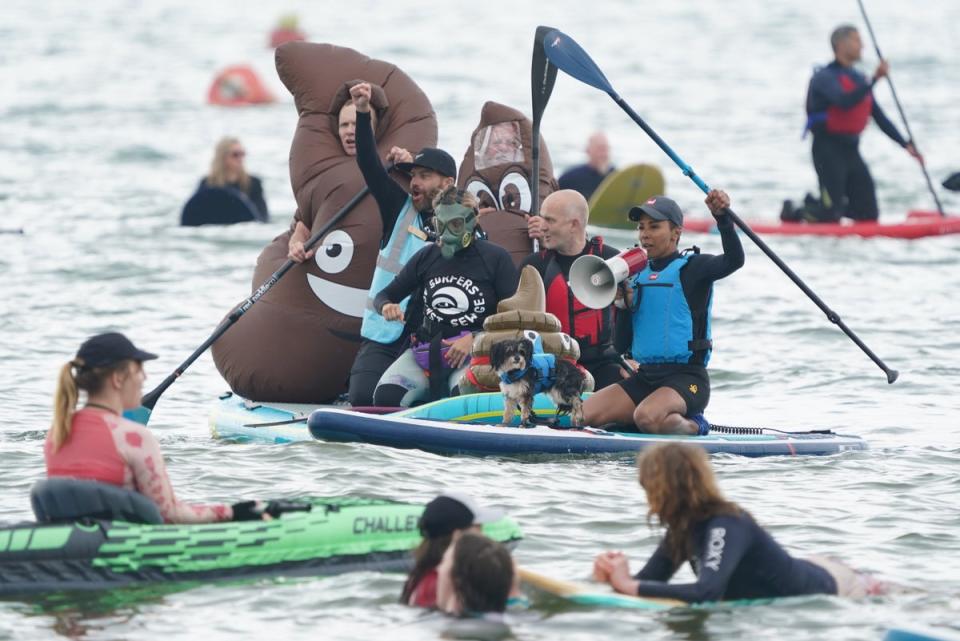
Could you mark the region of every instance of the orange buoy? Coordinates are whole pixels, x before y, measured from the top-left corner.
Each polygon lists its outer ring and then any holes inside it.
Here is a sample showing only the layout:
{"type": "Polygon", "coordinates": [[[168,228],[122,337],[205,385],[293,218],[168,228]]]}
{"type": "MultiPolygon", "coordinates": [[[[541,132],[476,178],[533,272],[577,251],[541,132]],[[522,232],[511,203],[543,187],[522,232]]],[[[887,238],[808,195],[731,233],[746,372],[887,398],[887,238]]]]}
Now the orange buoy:
{"type": "Polygon", "coordinates": [[[207,101],[211,104],[226,106],[238,106],[271,103],[275,101],[274,97],[265,87],[251,67],[247,65],[234,65],[224,69],[217,74],[208,91],[207,101]]]}

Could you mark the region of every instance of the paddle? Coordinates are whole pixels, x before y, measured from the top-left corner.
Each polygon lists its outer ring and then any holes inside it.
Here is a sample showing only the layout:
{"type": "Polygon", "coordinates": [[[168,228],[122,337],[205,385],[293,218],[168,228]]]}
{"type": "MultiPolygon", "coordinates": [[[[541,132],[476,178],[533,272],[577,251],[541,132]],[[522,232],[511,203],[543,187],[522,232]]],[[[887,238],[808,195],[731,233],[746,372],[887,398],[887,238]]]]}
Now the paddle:
{"type": "MultiPolygon", "coordinates": [[[[124,412],[126,418],[146,425],[155,406],[160,397],[184,372],[196,359],[233,325],[294,266],[299,263],[289,258],[279,269],[248,298],[234,310],[196,350],[154,389],[142,397],[140,408],[124,412]]],[[[354,196],[319,230],[304,243],[304,251],[309,250],[315,245],[359,203],[369,192],[369,187],[364,187],[354,196]]]]}
{"type": "MultiPolygon", "coordinates": [[[[710,188],[617,93],[594,61],[572,38],[557,30],[553,30],[545,35],[544,48],[548,59],[560,69],[577,79],[608,94],[656,143],[704,193],[709,193],[710,188]]],[[[836,313],[827,306],[729,207],[725,212],[738,227],[826,314],[829,320],[836,325],[869,357],[886,373],[888,383],[893,383],[900,373],[888,368],[845,324],[836,313]]]]}
{"type": "MultiPolygon", "coordinates": [[[[908,122],[896,92],[891,76],[887,73],[887,80],[891,90],[892,95],[906,130],[909,142],[919,154],[919,150],[916,144],[908,122]]],[[[862,0],[857,0],[862,15],[873,43],[876,54],[881,61],[884,59],[878,45],[877,40],[868,17],[862,0]]],[[[934,200],[938,210],[941,216],[946,216],[923,161],[919,162],[929,190],[934,200]]]]}
{"type": "MultiPolygon", "coordinates": [[[[531,71],[532,83],[532,99],[533,113],[532,136],[532,166],[530,215],[537,215],[539,211],[540,140],[540,125],[542,116],[553,89],[557,75],[557,67],[550,63],[545,54],[543,48],[544,36],[555,29],[544,26],[539,26],[536,31],[533,50],[531,71]]],[[[533,252],[539,252],[539,240],[533,239],[533,252]]]]}

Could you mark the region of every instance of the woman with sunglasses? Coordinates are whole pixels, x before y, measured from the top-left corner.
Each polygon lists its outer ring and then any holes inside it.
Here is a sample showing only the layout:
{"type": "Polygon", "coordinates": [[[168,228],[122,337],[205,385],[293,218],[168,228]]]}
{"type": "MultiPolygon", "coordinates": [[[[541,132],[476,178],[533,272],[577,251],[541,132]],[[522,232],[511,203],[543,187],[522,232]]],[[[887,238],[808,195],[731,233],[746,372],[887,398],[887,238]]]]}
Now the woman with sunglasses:
{"type": "Polygon", "coordinates": [[[436,241],[417,251],[390,284],[374,298],[374,308],[387,320],[404,321],[404,314],[399,303],[419,290],[423,305],[423,320],[412,341],[413,346],[401,354],[382,376],[374,393],[374,404],[382,406],[406,406],[456,394],[459,381],[468,363],[473,341],[473,333],[481,330],[486,317],[495,312],[499,301],[514,294],[519,276],[507,250],[476,236],[478,202],[475,196],[451,186],[434,198],[436,241]]]}
{"type": "MultiPolygon", "coordinates": [[[[200,182],[197,193],[201,193],[205,189],[224,189],[232,192],[244,202],[256,221],[269,222],[269,213],[264,197],[261,180],[257,177],[247,173],[244,163],[246,152],[239,139],[232,137],[224,137],[216,145],[209,172],[200,182]]],[[[240,222],[238,221],[214,220],[212,219],[206,222],[240,222]]]]}

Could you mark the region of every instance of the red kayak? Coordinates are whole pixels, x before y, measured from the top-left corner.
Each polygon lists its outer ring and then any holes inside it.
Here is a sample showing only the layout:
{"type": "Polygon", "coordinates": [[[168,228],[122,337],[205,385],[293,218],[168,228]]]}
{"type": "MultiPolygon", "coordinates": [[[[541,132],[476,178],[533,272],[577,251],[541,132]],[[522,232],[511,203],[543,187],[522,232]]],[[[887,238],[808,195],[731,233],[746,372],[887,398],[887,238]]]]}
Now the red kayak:
{"type": "MultiPolygon", "coordinates": [[[[845,236],[857,236],[865,238],[880,237],[911,239],[960,233],[960,216],[940,216],[938,212],[920,211],[910,211],[905,220],[897,223],[844,221],[839,223],[806,223],[746,221],[750,228],[758,234],[783,235],[808,235],[840,237],[845,236]]],[[[684,218],[684,231],[711,232],[715,227],[713,218],[684,218]]]]}

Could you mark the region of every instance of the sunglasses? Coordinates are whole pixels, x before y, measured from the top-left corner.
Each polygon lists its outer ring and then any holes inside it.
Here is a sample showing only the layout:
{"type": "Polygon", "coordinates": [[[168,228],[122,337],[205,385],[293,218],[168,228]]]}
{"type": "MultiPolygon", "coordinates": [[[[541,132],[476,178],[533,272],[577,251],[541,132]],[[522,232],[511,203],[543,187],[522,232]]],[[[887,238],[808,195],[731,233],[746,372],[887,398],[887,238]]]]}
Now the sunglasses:
{"type": "Polygon", "coordinates": [[[238,151],[231,151],[229,155],[234,158],[241,158],[245,156],[246,152],[242,150],[238,151]]]}

